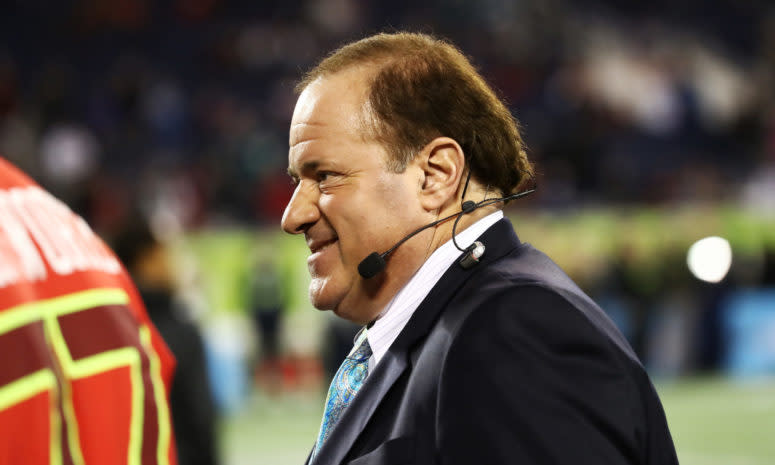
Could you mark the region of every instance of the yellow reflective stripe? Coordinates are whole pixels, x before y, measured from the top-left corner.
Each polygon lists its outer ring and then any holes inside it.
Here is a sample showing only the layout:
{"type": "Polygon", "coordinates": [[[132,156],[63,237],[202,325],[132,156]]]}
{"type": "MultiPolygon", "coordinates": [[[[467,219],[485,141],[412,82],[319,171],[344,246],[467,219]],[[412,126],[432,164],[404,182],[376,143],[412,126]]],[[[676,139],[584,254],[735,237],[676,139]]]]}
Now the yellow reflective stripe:
{"type": "Polygon", "coordinates": [[[166,392],[161,373],[161,364],[158,355],[153,348],[151,342],[151,334],[149,328],[145,325],[140,328],[141,341],[148,354],[150,361],[150,369],[155,401],[157,406],[158,429],[159,433],[157,452],[157,460],[159,465],[169,465],[169,452],[171,436],[170,426],[169,409],[167,401],[166,392]]]}
{"type": "Polygon", "coordinates": [[[132,391],[130,427],[130,431],[128,447],[128,465],[141,465],[142,457],[142,447],[143,431],[145,391],[143,383],[140,354],[136,349],[132,348],[133,353],[136,357],[136,363],[131,365],[131,379],[132,391]]]}
{"type": "Polygon", "coordinates": [[[42,315],[40,306],[36,303],[26,304],[11,308],[5,311],[0,312],[0,335],[11,331],[15,329],[29,324],[41,319],[42,315]]]}
{"type": "MultiPolygon", "coordinates": [[[[84,465],[84,461],[80,445],[79,430],[77,420],[74,409],[71,390],[69,382],[63,382],[61,393],[64,418],[68,428],[68,442],[72,459],[75,465],[84,465]]],[[[43,320],[46,327],[46,335],[54,351],[66,378],[70,378],[70,373],[72,369],[72,360],[57,320],[56,314],[50,314],[43,320]]]]}
{"type": "MultiPolygon", "coordinates": [[[[0,335],[39,320],[44,322],[46,339],[55,353],[65,377],[70,380],[87,377],[124,366],[129,366],[132,389],[132,397],[128,459],[129,465],[141,465],[142,451],[144,404],[145,396],[140,352],[136,348],[127,347],[98,354],[75,362],[72,358],[57,319],[60,316],[102,306],[128,304],[130,298],[122,288],[104,288],[84,291],[46,300],[16,306],[0,312],[0,335]]],[[[80,445],[79,432],[69,383],[64,382],[62,392],[58,392],[55,373],[49,369],[44,369],[0,387],[0,411],[48,389],[51,393],[51,403],[58,403],[57,395],[61,396],[65,421],[68,427],[68,441],[74,465],[85,465],[80,445]]],[[[166,391],[161,376],[161,365],[158,357],[151,345],[150,329],[141,325],[140,332],[141,343],[149,356],[154,397],[157,403],[159,440],[157,454],[159,465],[169,464],[168,453],[171,437],[166,391]]],[[[51,408],[51,465],[62,465],[63,461],[61,450],[61,420],[56,408],[51,408]]]]}
{"type": "Polygon", "coordinates": [[[144,389],[143,384],[140,353],[135,347],[125,347],[94,355],[73,363],[71,367],[71,374],[73,379],[88,377],[126,366],[130,367],[130,377],[132,397],[131,401],[130,430],[127,463],[131,465],[141,465],[142,455],[144,389]]]}
{"type": "MultiPolygon", "coordinates": [[[[0,387],[0,411],[22,402],[48,390],[50,395],[49,402],[54,406],[58,402],[57,395],[57,383],[54,371],[45,368],[0,387]]],[[[61,440],[61,432],[58,412],[56,408],[50,408],[50,465],[62,465],[61,440]]]]}
{"type": "Polygon", "coordinates": [[[51,389],[50,427],[51,425],[50,452],[50,465],[63,465],[62,440],[62,430],[61,419],[58,408],[59,398],[60,392],[59,394],[57,383],[51,389]]]}
{"type": "Polygon", "coordinates": [[[123,289],[113,288],[102,288],[89,290],[71,294],[39,302],[47,314],[53,314],[58,316],[107,305],[121,305],[129,303],[129,298],[127,294],[123,289]]]}
{"type": "Polygon", "coordinates": [[[53,372],[49,369],[45,368],[0,387],[0,411],[30,398],[42,392],[55,388],[56,384],[56,378],[53,372]]]}
{"type": "MultiPolygon", "coordinates": [[[[86,310],[105,305],[118,305],[128,303],[128,296],[124,290],[113,288],[88,290],[38,302],[35,306],[37,306],[46,326],[46,336],[56,355],[66,379],[73,379],[78,371],[78,364],[74,363],[68,348],[57,319],[59,316],[86,310]]],[[[64,419],[68,428],[68,443],[74,465],[84,465],[84,460],[80,445],[80,439],[78,423],[73,404],[72,391],[68,382],[64,382],[61,391],[64,419]]],[[[88,361],[85,366],[89,367],[88,361]]]]}
{"type": "Polygon", "coordinates": [[[121,367],[139,365],[140,363],[140,355],[137,349],[133,347],[125,347],[100,353],[82,359],[72,363],[70,374],[72,379],[78,379],[94,375],[121,367]]]}
{"type": "Polygon", "coordinates": [[[54,298],[20,305],[0,311],[0,335],[40,319],[45,315],[62,315],[100,306],[127,304],[130,299],[124,290],[116,288],[102,288],[83,291],[54,298]]]}
{"type": "MultiPolygon", "coordinates": [[[[127,461],[128,465],[141,465],[142,459],[142,447],[144,411],[143,406],[145,396],[142,375],[141,354],[135,347],[126,347],[101,353],[76,361],[70,361],[67,370],[68,378],[72,380],[88,377],[109,371],[117,368],[130,367],[131,399],[130,428],[127,461]]],[[[72,399],[68,390],[65,406],[67,421],[70,426],[67,430],[72,432],[70,444],[71,450],[76,447],[75,453],[81,458],[73,457],[76,464],[83,463],[82,454],[79,447],[80,443],[77,436],[77,420],[73,414],[72,417],[68,414],[72,408],[72,399]]],[[[56,351],[60,351],[59,342],[55,342],[56,351]]],[[[61,335],[57,328],[58,337],[54,336],[56,341],[61,335]]]]}

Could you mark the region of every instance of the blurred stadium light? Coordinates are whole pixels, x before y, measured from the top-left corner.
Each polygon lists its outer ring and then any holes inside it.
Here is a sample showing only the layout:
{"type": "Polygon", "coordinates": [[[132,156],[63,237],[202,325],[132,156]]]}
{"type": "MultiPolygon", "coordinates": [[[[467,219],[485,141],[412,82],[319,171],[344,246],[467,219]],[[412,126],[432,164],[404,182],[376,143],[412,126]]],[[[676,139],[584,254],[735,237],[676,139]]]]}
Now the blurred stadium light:
{"type": "Polygon", "coordinates": [[[701,239],[693,244],[689,249],[687,256],[687,263],[690,270],[695,277],[703,281],[711,283],[717,283],[725,278],[732,264],[732,250],[730,244],[726,239],[716,236],[712,236],[701,239]]]}

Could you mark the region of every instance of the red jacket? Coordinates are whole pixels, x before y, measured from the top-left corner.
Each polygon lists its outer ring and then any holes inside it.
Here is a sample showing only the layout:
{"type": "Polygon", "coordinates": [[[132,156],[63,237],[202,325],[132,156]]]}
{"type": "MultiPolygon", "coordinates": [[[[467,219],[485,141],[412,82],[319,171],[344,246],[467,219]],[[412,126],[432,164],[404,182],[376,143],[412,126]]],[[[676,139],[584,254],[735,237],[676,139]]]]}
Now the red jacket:
{"type": "Polygon", "coordinates": [[[176,465],[174,442],[167,399],[175,362],[166,345],[150,322],[136,289],[116,257],[78,216],[4,159],[0,158],[0,465],[131,465],[176,465]]]}

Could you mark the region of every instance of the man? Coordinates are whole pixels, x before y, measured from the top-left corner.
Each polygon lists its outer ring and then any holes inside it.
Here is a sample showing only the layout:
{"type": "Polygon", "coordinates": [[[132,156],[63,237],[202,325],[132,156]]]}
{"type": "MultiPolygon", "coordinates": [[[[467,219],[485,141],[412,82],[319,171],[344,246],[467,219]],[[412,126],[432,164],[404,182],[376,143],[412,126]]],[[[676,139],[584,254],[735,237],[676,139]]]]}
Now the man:
{"type": "MultiPolygon", "coordinates": [[[[307,262],[311,276],[310,297],[314,306],[366,326],[332,382],[318,438],[307,462],[318,464],[480,463],[571,464],[670,464],[678,463],[660,402],[647,376],[628,344],[601,310],[543,254],[519,240],[502,213],[499,199],[519,192],[533,175],[515,120],[462,54],[451,45],[422,34],[380,34],[345,46],[321,62],[303,80],[290,128],[289,172],[298,184],[282,218],[285,232],[304,235],[311,252],[307,262]],[[359,263],[375,251],[382,253],[401,243],[389,254],[383,271],[368,279],[358,274],[359,263]],[[477,260],[467,246],[477,240],[486,248],[477,260]],[[404,238],[430,224],[404,242],[404,238]]],[[[379,269],[366,261],[364,276],[379,269]]]]}
{"type": "Polygon", "coordinates": [[[0,157],[0,464],[48,465],[53,464],[100,465],[164,465],[177,463],[167,397],[175,361],[149,320],[135,287],[115,256],[78,216],[5,160],[0,157]]]}

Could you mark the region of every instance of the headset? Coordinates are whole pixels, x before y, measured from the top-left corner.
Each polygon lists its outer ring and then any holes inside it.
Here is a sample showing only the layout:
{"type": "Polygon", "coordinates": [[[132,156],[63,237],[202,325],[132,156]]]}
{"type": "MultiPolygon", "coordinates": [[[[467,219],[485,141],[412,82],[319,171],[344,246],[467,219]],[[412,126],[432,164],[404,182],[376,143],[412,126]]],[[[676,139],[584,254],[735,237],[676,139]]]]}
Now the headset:
{"type": "MultiPolygon", "coordinates": [[[[459,263],[464,269],[468,269],[478,264],[485,251],[485,245],[477,240],[465,249],[461,248],[456,241],[456,228],[461,217],[474,211],[479,208],[501,202],[513,200],[529,195],[537,190],[535,180],[531,177],[534,187],[505,197],[484,199],[478,202],[470,200],[462,202],[460,211],[448,216],[427,224],[409,233],[384,253],[373,252],[360,262],[358,266],[358,273],[365,279],[370,279],[382,272],[386,266],[387,260],[396,249],[410,238],[427,229],[449,220],[455,218],[452,231],[452,240],[455,247],[463,253],[459,263]]],[[[462,196],[464,199],[471,176],[471,170],[469,169],[462,196]]]]}

